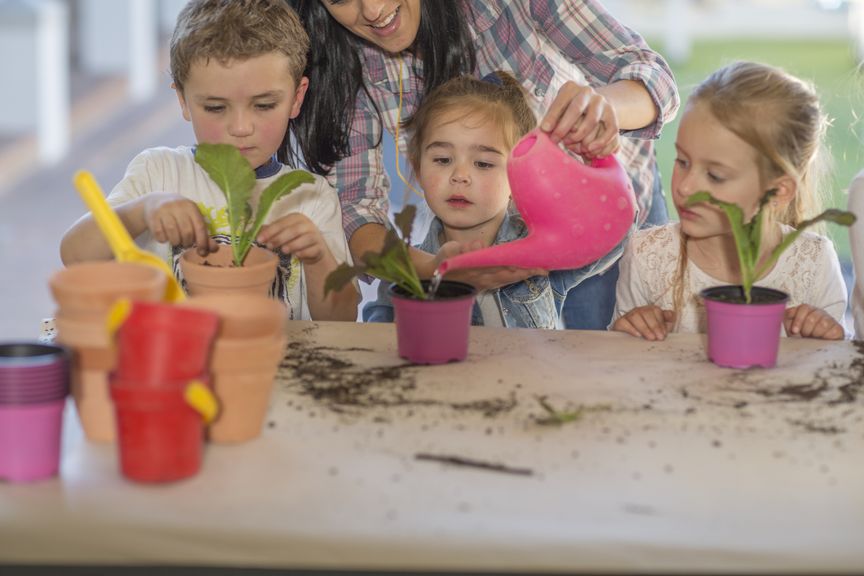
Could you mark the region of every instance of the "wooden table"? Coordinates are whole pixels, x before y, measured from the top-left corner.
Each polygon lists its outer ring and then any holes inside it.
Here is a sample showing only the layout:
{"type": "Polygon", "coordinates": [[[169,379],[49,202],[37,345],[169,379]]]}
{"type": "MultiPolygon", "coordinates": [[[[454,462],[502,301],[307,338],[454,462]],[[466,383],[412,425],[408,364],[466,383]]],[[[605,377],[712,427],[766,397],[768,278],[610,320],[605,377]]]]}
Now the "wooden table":
{"type": "Polygon", "coordinates": [[[0,485],[0,564],[231,566],[369,570],[562,571],[702,570],[707,571],[860,571],[864,568],[864,344],[784,338],[776,369],[741,371],[718,368],[706,361],[701,336],[677,335],[656,344],[613,333],[475,328],[467,362],[433,367],[407,366],[396,356],[394,326],[296,322],[289,325],[290,342],[262,437],[241,446],[208,446],[199,476],[170,485],[135,485],[118,475],[116,447],[85,442],[73,415],[66,420],[61,478],[32,485],[0,485]],[[538,397],[562,419],[574,420],[554,426],[538,397]]]}

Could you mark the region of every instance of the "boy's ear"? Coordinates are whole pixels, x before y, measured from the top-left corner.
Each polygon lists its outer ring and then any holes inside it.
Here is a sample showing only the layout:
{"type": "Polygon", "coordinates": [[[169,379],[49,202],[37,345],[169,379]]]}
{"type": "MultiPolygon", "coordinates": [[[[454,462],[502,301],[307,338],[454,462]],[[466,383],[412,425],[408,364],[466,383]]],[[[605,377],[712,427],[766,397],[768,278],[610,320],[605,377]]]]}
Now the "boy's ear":
{"type": "Polygon", "coordinates": [[[797,192],[797,182],[791,176],[785,175],[774,180],[768,188],[775,188],[777,191],[772,201],[776,201],[779,206],[784,209],[793,201],[797,192]]]}
{"type": "Polygon", "coordinates": [[[178,89],[172,81],[171,87],[175,90],[182,112],[183,117],[187,121],[191,121],[191,116],[182,90],[178,89]]]}
{"type": "Polygon", "coordinates": [[[307,77],[303,76],[300,80],[294,94],[294,103],[293,101],[290,117],[291,119],[295,118],[299,115],[305,95],[309,85],[309,80],[307,77]]]}

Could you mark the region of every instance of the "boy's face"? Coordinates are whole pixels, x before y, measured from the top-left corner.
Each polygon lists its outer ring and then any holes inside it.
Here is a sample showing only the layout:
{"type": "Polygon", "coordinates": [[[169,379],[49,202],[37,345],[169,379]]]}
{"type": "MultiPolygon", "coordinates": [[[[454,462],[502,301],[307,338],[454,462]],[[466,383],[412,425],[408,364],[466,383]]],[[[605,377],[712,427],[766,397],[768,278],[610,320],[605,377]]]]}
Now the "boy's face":
{"type": "Polygon", "coordinates": [[[718,208],[703,203],[686,209],[685,202],[693,193],[705,190],[718,199],[737,204],[743,209],[746,217],[752,216],[765,189],[757,162],[757,151],[746,142],[722,125],[713,115],[707,105],[697,102],[687,106],[682,116],[676,140],[677,153],[672,178],[673,201],[679,214],[683,232],[694,239],[730,234],[731,228],[725,214],[718,208]]]}
{"type": "Polygon", "coordinates": [[[308,83],[305,76],[297,86],[290,75],[287,56],[276,53],[270,53],[243,60],[232,60],[224,64],[215,59],[201,60],[193,63],[183,91],[177,91],[184,118],[192,123],[197,142],[231,144],[238,148],[254,169],[265,164],[281,146],[290,119],[299,113],[308,83]]]}
{"type": "Polygon", "coordinates": [[[475,115],[465,117],[465,111],[456,110],[431,123],[422,143],[418,178],[430,207],[449,229],[475,233],[491,242],[506,212],[510,197],[510,189],[506,169],[506,162],[509,151],[500,127],[475,115]]]}

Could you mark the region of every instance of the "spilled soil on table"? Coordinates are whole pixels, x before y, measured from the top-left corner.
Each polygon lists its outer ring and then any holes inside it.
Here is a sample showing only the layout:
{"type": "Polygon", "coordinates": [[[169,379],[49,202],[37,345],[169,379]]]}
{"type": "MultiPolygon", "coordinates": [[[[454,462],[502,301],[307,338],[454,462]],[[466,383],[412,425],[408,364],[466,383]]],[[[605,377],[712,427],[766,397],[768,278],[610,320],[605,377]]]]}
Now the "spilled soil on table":
{"type": "Polygon", "coordinates": [[[449,402],[420,396],[415,377],[416,366],[409,364],[381,367],[366,367],[358,365],[337,355],[349,352],[372,352],[372,350],[359,347],[343,349],[312,345],[308,342],[300,340],[289,344],[280,367],[281,379],[288,387],[314,399],[335,412],[355,412],[370,408],[442,406],[460,412],[473,412],[488,417],[493,417],[512,411],[518,404],[515,391],[496,397],[464,402],[449,402]]]}

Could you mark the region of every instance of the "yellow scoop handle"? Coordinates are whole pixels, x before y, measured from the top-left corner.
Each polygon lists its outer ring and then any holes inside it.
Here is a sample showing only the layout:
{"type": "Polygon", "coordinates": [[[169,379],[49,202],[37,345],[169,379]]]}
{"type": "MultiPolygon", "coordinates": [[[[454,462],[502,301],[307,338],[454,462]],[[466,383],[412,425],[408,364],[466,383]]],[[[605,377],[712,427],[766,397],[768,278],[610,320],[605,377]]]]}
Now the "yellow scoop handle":
{"type": "Polygon", "coordinates": [[[141,249],[136,245],[120,219],[107,202],[101,189],[91,173],[81,169],[74,175],[74,184],[84,202],[90,210],[102,233],[105,237],[117,261],[137,263],[153,266],[160,269],[167,275],[167,279],[164,300],[172,302],[177,302],[185,299],[185,294],[174,277],[173,272],[166,262],[154,254],[141,249]]]}

